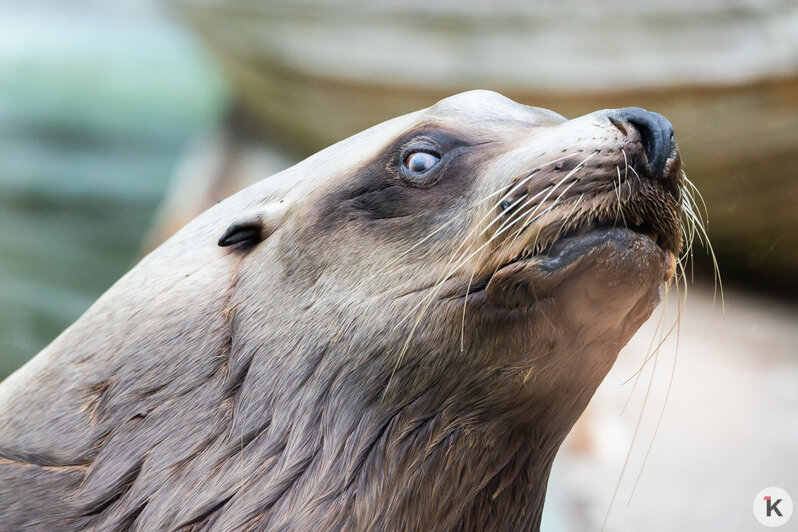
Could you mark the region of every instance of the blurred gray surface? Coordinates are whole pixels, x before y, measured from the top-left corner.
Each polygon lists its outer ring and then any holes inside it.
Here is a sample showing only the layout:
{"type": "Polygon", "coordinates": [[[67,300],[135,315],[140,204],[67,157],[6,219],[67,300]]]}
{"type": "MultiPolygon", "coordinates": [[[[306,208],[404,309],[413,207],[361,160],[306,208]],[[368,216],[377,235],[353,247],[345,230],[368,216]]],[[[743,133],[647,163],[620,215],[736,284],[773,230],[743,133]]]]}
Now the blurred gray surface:
{"type": "MultiPolygon", "coordinates": [[[[714,247],[729,278],[798,298],[798,149],[798,3],[792,0],[633,1],[556,0],[485,2],[380,1],[366,4],[347,0],[168,0],[211,49],[253,125],[282,144],[310,153],[383,120],[431,105],[441,98],[472,88],[493,89],[521,103],[552,109],[570,119],[599,109],[638,106],[664,114],[672,121],[688,175],[698,186],[707,201],[714,247]]],[[[708,269],[709,260],[699,260],[699,267],[708,269]]]]}

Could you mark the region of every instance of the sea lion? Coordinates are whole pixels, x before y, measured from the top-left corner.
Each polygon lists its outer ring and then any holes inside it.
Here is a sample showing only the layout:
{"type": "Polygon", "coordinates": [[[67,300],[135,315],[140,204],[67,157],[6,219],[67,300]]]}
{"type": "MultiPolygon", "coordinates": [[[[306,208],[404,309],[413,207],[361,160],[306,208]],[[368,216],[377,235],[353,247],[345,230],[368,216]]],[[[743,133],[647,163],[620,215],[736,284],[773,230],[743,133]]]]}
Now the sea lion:
{"type": "Polygon", "coordinates": [[[449,97],[430,108],[385,122],[326,149],[287,170],[239,192],[200,215],[118,281],[79,320],[0,386],[0,529],[83,530],[529,530],[538,529],[549,471],[556,450],[629,338],[654,309],[681,247],[681,164],[670,123],[661,116],[636,108],[600,111],[572,120],[482,90],[449,97]]]}

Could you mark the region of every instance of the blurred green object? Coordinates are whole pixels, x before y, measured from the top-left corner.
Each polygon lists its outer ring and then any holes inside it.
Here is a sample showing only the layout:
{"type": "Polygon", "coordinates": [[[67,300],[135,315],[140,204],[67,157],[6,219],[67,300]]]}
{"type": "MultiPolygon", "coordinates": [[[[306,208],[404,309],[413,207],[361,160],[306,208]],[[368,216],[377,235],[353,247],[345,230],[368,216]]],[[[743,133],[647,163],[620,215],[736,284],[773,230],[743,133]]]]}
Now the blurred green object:
{"type": "Polygon", "coordinates": [[[142,239],[185,145],[198,131],[214,127],[226,104],[224,85],[189,36],[150,7],[123,2],[113,7],[81,2],[49,5],[38,3],[0,5],[0,173],[0,341],[0,380],[30,358],[79,316],[103,292],[137,260],[142,239]]]}

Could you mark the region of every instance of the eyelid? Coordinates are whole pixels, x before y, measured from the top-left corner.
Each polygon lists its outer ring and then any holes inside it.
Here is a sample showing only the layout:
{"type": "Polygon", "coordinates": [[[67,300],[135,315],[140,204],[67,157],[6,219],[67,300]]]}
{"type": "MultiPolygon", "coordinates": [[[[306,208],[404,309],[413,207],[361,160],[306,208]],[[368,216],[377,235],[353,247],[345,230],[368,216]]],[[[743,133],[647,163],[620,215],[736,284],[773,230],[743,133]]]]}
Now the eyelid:
{"type": "Polygon", "coordinates": [[[420,144],[422,143],[411,142],[402,148],[398,155],[399,155],[397,162],[399,167],[404,167],[406,161],[413,153],[420,152],[426,153],[434,156],[438,158],[440,162],[443,158],[442,153],[438,150],[436,146],[426,143],[420,144]]]}
{"type": "Polygon", "coordinates": [[[403,158],[413,151],[422,151],[436,155],[441,157],[441,150],[437,143],[432,138],[422,135],[411,139],[403,145],[400,151],[403,158]]]}

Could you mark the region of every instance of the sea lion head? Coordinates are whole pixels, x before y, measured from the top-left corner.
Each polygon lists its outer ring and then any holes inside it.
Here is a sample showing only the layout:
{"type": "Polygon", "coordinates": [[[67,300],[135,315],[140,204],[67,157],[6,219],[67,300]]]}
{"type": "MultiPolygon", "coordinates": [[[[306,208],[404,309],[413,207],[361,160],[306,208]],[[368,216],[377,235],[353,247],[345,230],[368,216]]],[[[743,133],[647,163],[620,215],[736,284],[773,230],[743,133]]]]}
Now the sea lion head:
{"type": "Polygon", "coordinates": [[[355,385],[365,394],[419,394],[447,379],[461,380],[476,401],[515,412],[521,424],[539,405],[559,396],[575,397],[576,414],[606,373],[619,349],[659,302],[659,286],[673,274],[673,261],[681,246],[680,208],[681,164],[670,123],[659,115],[639,109],[603,110],[571,120],[547,110],[522,105],[490,91],[472,91],[443,100],[430,108],[377,126],[321,153],[300,165],[300,177],[264,199],[263,207],[241,217],[220,241],[247,262],[236,287],[254,304],[246,305],[253,326],[262,327],[291,306],[290,318],[302,331],[314,330],[316,342],[344,343],[354,365],[372,364],[366,378],[355,385]]]}
{"type": "Polygon", "coordinates": [[[6,408],[0,412],[1,528],[101,529],[532,530],[539,524],[549,469],[561,442],[628,339],[653,310],[680,248],[681,168],[670,124],[661,116],[636,108],[598,111],[570,121],[548,110],[524,106],[492,92],[474,90],[368,129],[230,197],[194,220],[127,274],[60,337],[0,387],[6,408]]]}

